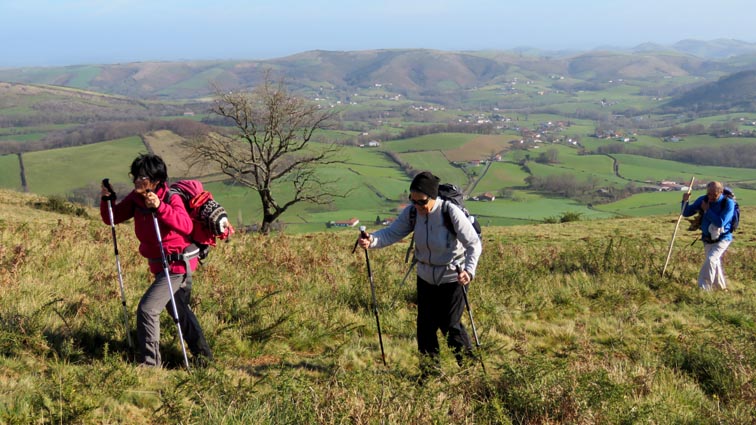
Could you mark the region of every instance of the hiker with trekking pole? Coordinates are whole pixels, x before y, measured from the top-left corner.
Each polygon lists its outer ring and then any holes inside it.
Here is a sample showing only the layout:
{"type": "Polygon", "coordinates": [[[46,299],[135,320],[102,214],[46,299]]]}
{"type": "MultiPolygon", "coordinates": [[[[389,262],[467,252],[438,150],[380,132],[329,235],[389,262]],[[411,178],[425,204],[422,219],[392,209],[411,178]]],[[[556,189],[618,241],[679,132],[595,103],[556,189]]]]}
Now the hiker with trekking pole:
{"type": "Polygon", "coordinates": [[[439,197],[439,178],[427,171],[416,174],[411,183],[409,199],[411,203],[390,226],[372,233],[362,232],[356,243],[364,249],[385,247],[400,241],[414,231],[415,257],[417,261],[417,342],[420,355],[420,383],[424,382],[432,376],[437,376],[441,373],[439,356],[440,350],[437,333],[440,329],[460,366],[466,366],[475,359],[470,338],[461,322],[465,307],[466,288],[474,278],[482,246],[478,234],[464,212],[454,204],[444,208],[444,203],[452,203],[439,197]],[[417,214],[413,227],[410,216],[417,214]],[[447,215],[450,223],[445,223],[447,215]],[[451,232],[447,224],[455,231],[451,232]]]}
{"type": "Polygon", "coordinates": [[[110,204],[116,197],[111,187],[104,184],[102,188],[101,217],[105,223],[112,226],[133,218],[135,233],[140,243],[138,252],[148,260],[149,268],[155,279],[142,297],[137,310],[137,331],[138,361],[140,365],[161,367],[162,363],[159,349],[160,335],[160,314],[166,307],[177,325],[185,367],[189,370],[189,361],[184,344],[185,340],[196,364],[203,365],[214,358],[197,319],[190,307],[191,281],[188,277],[198,264],[198,258],[188,255],[188,250],[196,250],[189,237],[194,227],[180,196],[168,196],[167,167],[159,156],[151,154],[142,154],[131,163],[130,174],[135,188],[118,203],[110,204]]]}
{"type": "MultiPolygon", "coordinates": [[[[685,207],[682,216],[689,217],[701,213],[700,227],[701,231],[701,238],[704,244],[705,258],[698,277],[698,286],[702,289],[708,291],[716,289],[727,290],[725,277],[721,259],[731,243],[733,239],[732,233],[735,229],[734,219],[736,212],[736,201],[725,194],[725,189],[721,182],[712,181],[707,184],[707,193],[685,207]]],[[[690,192],[683,194],[682,203],[688,203],[690,196],[690,192]]]]}

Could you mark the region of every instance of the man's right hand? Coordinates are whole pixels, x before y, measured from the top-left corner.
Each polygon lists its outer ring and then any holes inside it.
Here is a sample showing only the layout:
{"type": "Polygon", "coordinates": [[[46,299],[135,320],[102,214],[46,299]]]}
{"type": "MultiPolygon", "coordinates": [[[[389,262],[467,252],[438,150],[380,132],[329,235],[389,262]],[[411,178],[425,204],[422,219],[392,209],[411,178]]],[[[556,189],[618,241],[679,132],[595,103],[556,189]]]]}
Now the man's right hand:
{"type": "Polygon", "coordinates": [[[686,193],[688,192],[684,193],[682,198],[682,202],[686,202],[689,201],[690,195],[690,193],[686,193]]]}

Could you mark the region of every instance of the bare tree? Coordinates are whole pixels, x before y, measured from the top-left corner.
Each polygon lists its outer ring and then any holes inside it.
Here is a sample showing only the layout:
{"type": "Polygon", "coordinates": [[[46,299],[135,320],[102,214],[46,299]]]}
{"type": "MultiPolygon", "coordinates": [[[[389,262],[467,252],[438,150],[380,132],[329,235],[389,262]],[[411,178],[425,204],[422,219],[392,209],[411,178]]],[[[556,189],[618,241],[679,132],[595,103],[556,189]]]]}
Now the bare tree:
{"type": "Polygon", "coordinates": [[[193,163],[211,164],[236,182],[257,192],[261,201],[263,216],[260,232],[266,234],[271,230],[271,226],[289,207],[300,202],[330,204],[334,197],[344,197],[347,193],[337,193],[332,181],[325,181],[317,167],[344,161],[337,156],[342,147],[333,143],[319,143],[312,140],[317,130],[325,129],[335,113],[318,107],[292,95],[285,89],[283,80],[274,84],[267,73],[263,82],[252,91],[233,92],[216,90],[216,97],[212,111],[233,125],[233,130],[227,133],[210,133],[190,141],[189,150],[193,163]],[[274,190],[288,194],[283,201],[274,194],[274,190]]]}

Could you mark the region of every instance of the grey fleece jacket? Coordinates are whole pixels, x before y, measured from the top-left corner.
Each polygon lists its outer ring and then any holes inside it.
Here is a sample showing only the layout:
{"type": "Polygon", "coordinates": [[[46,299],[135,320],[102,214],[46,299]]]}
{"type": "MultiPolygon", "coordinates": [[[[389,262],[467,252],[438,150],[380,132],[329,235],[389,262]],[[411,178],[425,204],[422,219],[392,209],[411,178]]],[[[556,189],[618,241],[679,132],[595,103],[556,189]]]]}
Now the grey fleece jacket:
{"type": "Polygon", "coordinates": [[[482,244],[471,223],[462,210],[452,203],[438,198],[433,208],[427,216],[417,214],[415,227],[411,229],[410,216],[411,205],[405,208],[390,226],[372,233],[373,239],[370,248],[381,248],[400,241],[414,230],[415,246],[415,256],[418,261],[417,273],[420,278],[429,283],[437,285],[457,281],[456,265],[462,265],[473,280],[478,261],[482,251],[482,244]],[[445,227],[442,210],[444,203],[448,203],[450,217],[457,234],[457,238],[445,227]]]}

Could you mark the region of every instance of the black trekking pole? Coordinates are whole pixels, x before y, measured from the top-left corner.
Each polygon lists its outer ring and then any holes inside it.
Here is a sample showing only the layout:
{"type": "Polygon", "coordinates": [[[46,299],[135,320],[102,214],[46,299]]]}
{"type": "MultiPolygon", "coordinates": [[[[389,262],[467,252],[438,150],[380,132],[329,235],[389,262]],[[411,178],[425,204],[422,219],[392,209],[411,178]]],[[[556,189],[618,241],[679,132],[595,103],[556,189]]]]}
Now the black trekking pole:
{"type": "MultiPolygon", "coordinates": [[[[178,330],[178,334],[184,360],[185,366],[188,372],[190,369],[186,349],[180,324],[178,312],[176,304],[169,270],[167,257],[163,247],[162,239],[155,209],[151,209],[152,216],[161,254],[162,265],[165,276],[167,280],[173,312],[173,318],[178,330]]],[[[148,188],[147,193],[151,192],[148,188]]]]}
{"type": "Polygon", "coordinates": [[[134,348],[130,333],[129,318],[126,302],[125,292],[122,275],[122,271],[117,243],[116,232],[116,228],[114,222],[113,207],[113,203],[116,197],[113,189],[109,182],[108,178],[102,180],[103,185],[110,193],[108,200],[108,210],[111,227],[117,270],[118,280],[120,288],[121,300],[123,312],[124,322],[128,345],[132,349],[134,348]]]}
{"type": "MultiPolygon", "coordinates": [[[[367,248],[365,248],[365,255],[370,286],[371,290],[373,311],[375,316],[381,351],[382,359],[384,366],[387,366],[384,349],[382,338],[382,335],[377,305],[374,282],[367,248]]],[[[369,236],[366,232],[366,227],[361,225],[359,229],[361,233],[360,238],[369,239],[369,236]]],[[[354,253],[357,247],[357,242],[356,242],[352,252],[354,253]]]]}
{"type": "MultiPolygon", "coordinates": [[[[480,361],[484,374],[488,375],[487,374],[483,358],[482,352],[481,345],[478,335],[473,317],[473,313],[468,300],[467,285],[462,285],[463,291],[463,296],[466,307],[468,312],[469,318],[473,332],[480,361]]],[[[459,264],[456,267],[458,274],[462,272],[462,268],[459,264]]]]}

